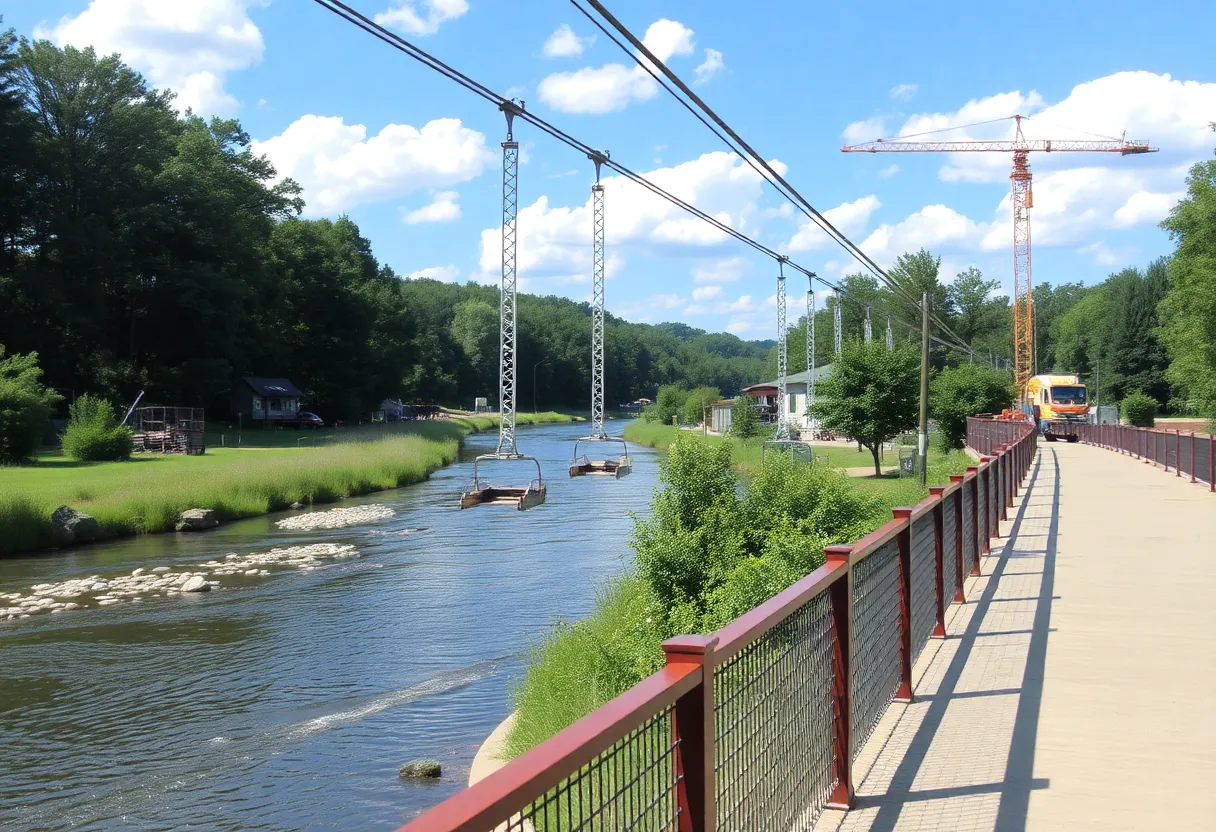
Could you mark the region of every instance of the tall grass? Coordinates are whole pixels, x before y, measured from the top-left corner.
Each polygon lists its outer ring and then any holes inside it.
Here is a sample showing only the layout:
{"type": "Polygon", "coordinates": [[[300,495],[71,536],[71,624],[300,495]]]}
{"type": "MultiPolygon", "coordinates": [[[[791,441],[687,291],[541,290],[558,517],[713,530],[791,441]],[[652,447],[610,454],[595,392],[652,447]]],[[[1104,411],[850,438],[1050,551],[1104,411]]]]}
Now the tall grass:
{"type": "MultiPolygon", "coordinates": [[[[468,433],[497,427],[495,417],[469,417],[414,423],[397,435],[311,448],[212,448],[203,456],[147,455],[123,462],[83,463],[48,457],[31,466],[0,468],[0,555],[53,546],[50,517],[57,506],[66,505],[97,518],[103,538],[171,530],[180,512],[192,508],[213,508],[222,520],[260,515],[289,507],[293,502],[322,503],[418,482],[457,458],[460,439],[468,433]]],[[[572,420],[561,414],[529,414],[520,424],[572,420]]]]}

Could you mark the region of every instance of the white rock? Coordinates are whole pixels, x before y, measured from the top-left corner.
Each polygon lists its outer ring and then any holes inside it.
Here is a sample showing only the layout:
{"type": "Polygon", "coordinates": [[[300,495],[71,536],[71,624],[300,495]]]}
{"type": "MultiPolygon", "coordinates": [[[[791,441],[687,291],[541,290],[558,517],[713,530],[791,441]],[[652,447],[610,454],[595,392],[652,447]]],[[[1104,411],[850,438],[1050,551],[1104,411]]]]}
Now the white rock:
{"type": "Polygon", "coordinates": [[[204,592],[209,591],[211,587],[205,579],[199,576],[192,576],[181,587],[182,592],[204,592]]]}
{"type": "Polygon", "coordinates": [[[116,598],[107,598],[98,600],[99,606],[105,606],[112,605],[120,603],[120,600],[116,598]]]}
{"type": "Polygon", "coordinates": [[[244,576],[255,576],[259,574],[259,570],[255,569],[250,569],[243,572],[244,576]]]}
{"type": "Polygon", "coordinates": [[[159,566],[151,569],[151,573],[160,574],[165,573],[170,571],[170,567],[164,566],[159,566]]]}
{"type": "Polygon", "coordinates": [[[138,577],[144,574],[146,570],[143,567],[134,569],[131,573],[133,577],[138,577]]]}
{"type": "Polygon", "coordinates": [[[90,590],[93,591],[101,591],[106,589],[108,585],[105,581],[99,581],[91,585],[90,590]]]}

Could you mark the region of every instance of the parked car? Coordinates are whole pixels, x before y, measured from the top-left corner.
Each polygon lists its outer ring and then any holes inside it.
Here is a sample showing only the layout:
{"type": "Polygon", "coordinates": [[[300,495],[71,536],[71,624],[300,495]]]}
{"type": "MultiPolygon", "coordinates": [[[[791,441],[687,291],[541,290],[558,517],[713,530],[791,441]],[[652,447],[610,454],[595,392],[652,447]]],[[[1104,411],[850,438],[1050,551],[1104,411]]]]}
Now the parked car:
{"type": "Polygon", "coordinates": [[[314,413],[307,411],[299,411],[296,415],[296,419],[290,424],[297,429],[306,428],[316,429],[324,427],[325,423],[321,418],[314,413]]]}

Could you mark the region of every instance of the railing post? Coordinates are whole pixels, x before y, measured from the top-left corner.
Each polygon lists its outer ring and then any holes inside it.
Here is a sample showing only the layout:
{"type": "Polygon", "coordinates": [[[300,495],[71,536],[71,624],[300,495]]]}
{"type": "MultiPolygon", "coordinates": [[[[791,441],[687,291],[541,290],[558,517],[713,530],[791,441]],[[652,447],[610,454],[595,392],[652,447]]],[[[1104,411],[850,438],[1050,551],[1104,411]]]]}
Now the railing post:
{"type": "MultiPolygon", "coordinates": [[[[969,474],[973,474],[970,480],[971,495],[972,533],[975,552],[969,573],[974,577],[981,576],[980,566],[981,552],[982,547],[979,542],[980,527],[979,502],[979,471],[977,466],[970,466],[965,470],[969,474]]],[[[968,487],[965,482],[964,488],[968,487]]]]}
{"type": "Polygon", "coordinates": [[[1209,490],[1216,493],[1216,435],[1209,435],[1209,490]]]}
{"type": "Polygon", "coordinates": [[[984,498],[984,535],[983,554],[991,554],[991,543],[993,536],[993,529],[994,521],[992,507],[994,502],[992,498],[993,481],[994,479],[992,471],[995,459],[991,456],[984,456],[982,462],[987,463],[982,472],[985,479],[984,498]]]}
{"type": "Polygon", "coordinates": [[[1192,431],[1190,437],[1190,443],[1191,455],[1190,464],[1191,482],[1194,483],[1197,481],[1196,472],[1196,465],[1195,448],[1196,436],[1194,431],[1192,431]]]}
{"type": "Polygon", "coordinates": [[[1175,429],[1176,441],[1176,458],[1175,463],[1176,477],[1181,477],[1181,460],[1180,429],[1175,429]]]}
{"type": "MultiPolygon", "coordinates": [[[[1169,469],[1168,462],[1168,439],[1166,439],[1165,443],[1165,451],[1162,456],[1162,460],[1164,463],[1164,472],[1168,473],[1169,469]]],[[[1158,435],[1164,435],[1163,432],[1158,432],[1158,435]]]]}
{"type": "Polygon", "coordinates": [[[911,508],[901,507],[892,509],[895,518],[903,521],[903,527],[897,535],[899,578],[899,649],[900,671],[899,681],[894,700],[903,703],[912,703],[913,693],[911,676],[912,664],[911,629],[911,508]]]}
{"type": "Polygon", "coordinates": [[[932,510],[933,514],[935,569],[935,593],[936,625],[930,636],[936,638],[945,638],[945,606],[943,598],[945,590],[944,583],[944,504],[943,493],[946,486],[931,486],[929,490],[931,495],[938,499],[932,510]]]}
{"type": "Polygon", "coordinates": [[[713,681],[713,651],[718,641],[717,636],[684,635],[675,637],[663,643],[667,664],[696,664],[702,668],[702,682],[676,701],[673,718],[673,728],[675,744],[674,762],[677,787],[677,804],[680,810],[679,832],[714,832],[716,824],[715,749],[715,711],[713,681]]]}
{"type": "Polygon", "coordinates": [[[959,603],[965,603],[963,557],[963,487],[964,475],[954,474],[948,476],[952,484],[960,485],[954,492],[955,546],[955,589],[954,602],[959,603]]]}
{"type": "MultiPolygon", "coordinates": [[[[851,712],[852,690],[851,655],[852,572],[850,568],[846,577],[831,584],[828,590],[832,613],[831,620],[833,631],[833,736],[836,783],[826,807],[841,810],[852,809],[855,795],[851,775],[851,712]]],[[[831,566],[847,563],[851,555],[851,545],[838,545],[825,547],[826,563],[831,566]]]]}

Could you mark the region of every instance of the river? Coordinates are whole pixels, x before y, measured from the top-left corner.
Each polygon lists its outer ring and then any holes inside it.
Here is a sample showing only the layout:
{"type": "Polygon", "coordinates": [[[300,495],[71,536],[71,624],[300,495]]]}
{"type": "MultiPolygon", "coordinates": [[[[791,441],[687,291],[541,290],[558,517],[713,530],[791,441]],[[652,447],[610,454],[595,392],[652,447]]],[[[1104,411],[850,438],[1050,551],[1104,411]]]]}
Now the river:
{"type": "Polygon", "coordinates": [[[509,687],[520,674],[528,647],[557,619],[574,620],[589,612],[598,584],[624,567],[632,523],[628,511],[644,512],[657,481],[657,454],[631,445],[635,473],[623,480],[566,477],[573,442],[587,427],[577,424],[521,429],[519,448],[540,458],[547,478],[548,502],[525,513],[498,506],[458,511],[456,497],[471,478],[473,456],[494,447],[495,435],[470,436],[460,461],[414,486],[345,501],[341,505],[383,504],[397,511],[391,519],[344,529],[302,532],[278,530],[272,516],[231,523],[209,533],[148,536],[37,557],[0,560],[0,592],[91,574],[123,574],[138,566],[170,566],[312,542],[354,544],[362,556],[309,571],[278,572],[234,589],[0,622],[0,827],[19,829],[391,829],[464,787],[475,749],[510,710],[509,687]],[[421,756],[441,759],[445,774],[435,782],[403,781],[396,772],[401,763],[421,756]]]}

